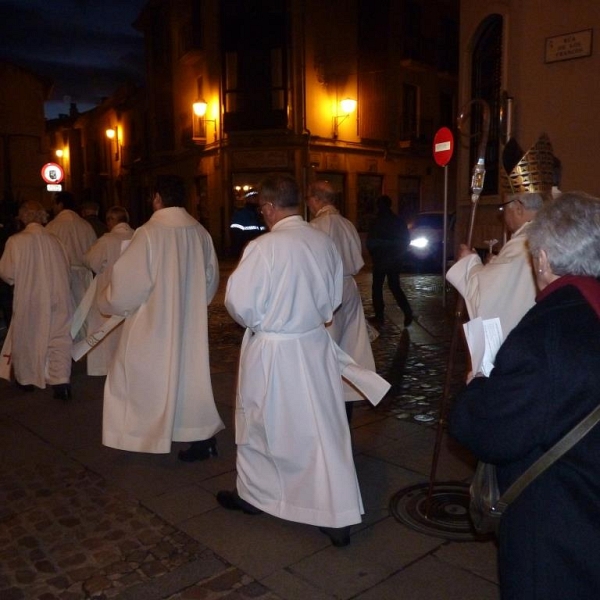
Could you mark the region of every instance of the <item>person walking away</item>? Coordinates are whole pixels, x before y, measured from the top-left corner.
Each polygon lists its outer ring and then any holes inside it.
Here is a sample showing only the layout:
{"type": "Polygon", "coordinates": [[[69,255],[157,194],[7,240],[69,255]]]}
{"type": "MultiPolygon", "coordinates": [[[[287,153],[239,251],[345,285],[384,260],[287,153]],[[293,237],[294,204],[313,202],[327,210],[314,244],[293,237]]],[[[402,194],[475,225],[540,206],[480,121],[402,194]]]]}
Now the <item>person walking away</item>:
{"type": "MultiPolygon", "coordinates": [[[[71,291],[75,307],[79,306],[93,277],[91,272],[83,263],[83,255],[97,239],[96,235],[91,225],[75,211],[75,200],[73,194],[67,191],[62,191],[55,194],[54,203],[52,209],[55,216],[46,226],[47,231],[54,234],[60,240],[64,247],[68,258],[71,270],[71,291]]],[[[86,336],[83,329],[78,340],[86,336]]]]}
{"type": "MultiPolygon", "coordinates": [[[[324,232],[333,240],[342,259],[343,267],[343,292],[341,305],[334,313],[332,321],[327,328],[334,341],[362,367],[376,372],[375,363],[367,328],[360,292],[354,278],[364,265],[360,237],[354,225],[340,214],[335,205],[335,191],[328,181],[316,181],[310,185],[307,200],[307,205],[312,217],[310,225],[324,232]]],[[[364,396],[354,387],[344,381],[345,405],[349,423],[351,420],[354,402],[364,400],[364,396]]]]}
{"type": "MultiPolygon", "coordinates": [[[[98,299],[110,281],[112,267],[121,254],[124,243],[132,239],[134,231],[129,224],[129,215],[127,210],[120,206],[113,206],[106,211],[107,232],[98,239],[84,255],[83,264],[96,274],[95,293],[95,298],[87,317],[87,331],[92,334],[104,325],[108,319],[98,310],[98,299]]],[[[117,326],[87,353],[87,374],[91,376],[105,376],[108,372],[108,366],[114,355],[120,338],[122,327],[117,326]]]]}
{"type": "Polygon", "coordinates": [[[86,201],[81,206],[81,215],[92,227],[98,239],[108,231],[106,223],[102,221],[99,215],[100,209],[98,202],[86,201]]]}
{"type": "MultiPolygon", "coordinates": [[[[2,366],[10,367],[17,383],[26,389],[45,388],[47,384],[52,385],[55,398],[67,401],[72,397],[70,381],[72,340],[70,334],[70,326],[74,308],[71,297],[69,263],[61,243],[43,227],[48,215],[39,202],[27,201],[19,208],[18,217],[25,227],[22,231],[9,237],[0,261],[0,278],[14,287],[13,313],[1,359],[10,361],[2,366]],[[8,341],[11,345],[10,353],[6,347],[8,341]]],[[[10,372],[9,368],[2,372],[10,372]]]]}
{"type": "Polygon", "coordinates": [[[235,491],[221,490],[216,498],[224,508],[254,514],[264,511],[279,518],[320,527],[336,547],[350,544],[350,528],[361,521],[363,507],[352,454],[350,432],[345,412],[341,374],[334,343],[325,326],[342,300],[343,265],[334,243],[328,236],[305,222],[299,214],[300,195],[296,181],[287,176],[275,176],[264,179],[259,188],[259,204],[269,232],[248,244],[237,267],[228,280],[225,305],[230,315],[246,329],[240,355],[236,409],[237,487],[235,491]]]}
{"type": "Polygon", "coordinates": [[[381,326],[384,322],[385,312],[385,305],[383,295],[383,286],[386,279],[390,290],[397,304],[404,314],[404,327],[410,326],[414,318],[413,311],[404,292],[401,288],[399,274],[401,270],[403,257],[408,247],[410,239],[407,225],[403,218],[394,213],[391,208],[391,197],[383,195],[376,200],[377,214],[368,231],[366,244],[372,259],[372,298],[374,313],[374,318],[370,321],[375,325],[381,326]]]}
{"type": "Polygon", "coordinates": [[[125,316],[117,351],[109,367],[104,390],[103,445],[133,452],[170,453],[172,442],[194,442],[187,450],[179,451],[179,459],[186,461],[205,459],[216,454],[216,433],[225,428],[215,406],[210,377],[207,307],[217,291],[219,279],[217,256],[209,232],[185,210],[185,186],[182,177],[164,175],[158,177],[152,203],[154,212],[148,222],[136,230],[129,245],[113,265],[109,283],[99,299],[98,306],[103,314],[125,316]]]}

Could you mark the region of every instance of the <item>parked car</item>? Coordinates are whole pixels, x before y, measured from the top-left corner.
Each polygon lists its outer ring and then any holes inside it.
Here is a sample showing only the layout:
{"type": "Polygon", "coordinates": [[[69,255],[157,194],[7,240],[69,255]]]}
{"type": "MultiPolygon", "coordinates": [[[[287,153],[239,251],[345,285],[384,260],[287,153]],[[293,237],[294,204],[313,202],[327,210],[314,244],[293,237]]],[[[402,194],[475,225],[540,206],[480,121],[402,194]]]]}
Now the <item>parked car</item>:
{"type": "MultiPolygon", "coordinates": [[[[443,261],[444,227],[444,211],[429,211],[419,213],[409,225],[410,243],[406,258],[407,267],[419,270],[441,270],[443,261]]],[[[447,218],[446,260],[451,261],[454,257],[454,237],[455,213],[450,213],[447,218]]]]}

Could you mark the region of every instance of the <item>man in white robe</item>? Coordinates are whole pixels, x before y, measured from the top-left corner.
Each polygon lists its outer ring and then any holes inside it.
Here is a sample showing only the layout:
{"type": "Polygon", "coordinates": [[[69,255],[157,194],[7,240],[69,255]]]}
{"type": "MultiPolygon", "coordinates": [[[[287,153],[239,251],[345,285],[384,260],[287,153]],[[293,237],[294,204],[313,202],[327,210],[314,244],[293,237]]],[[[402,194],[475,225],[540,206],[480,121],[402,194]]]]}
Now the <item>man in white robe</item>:
{"type": "Polygon", "coordinates": [[[75,211],[75,201],[73,195],[67,191],[56,193],[53,207],[54,217],[47,225],[45,229],[58,237],[65,249],[70,264],[71,272],[70,276],[72,297],[75,307],[79,306],[93,277],[92,272],[83,264],[83,256],[95,241],[97,237],[92,226],[75,211]]]}
{"type": "Polygon", "coordinates": [[[360,522],[363,507],[352,454],[350,432],[345,412],[341,374],[334,343],[325,328],[342,299],[343,279],[342,261],[331,239],[305,222],[299,214],[299,190],[294,180],[285,175],[264,179],[259,191],[259,205],[270,232],[248,243],[237,267],[228,280],[225,304],[231,316],[246,329],[240,356],[236,411],[237,491],[220,491],[216,498],[224,508],[252,513],[264,511],[276,517],[317,526],[338,546],[348,545],[350,526],[360,522]]]}
{"type": "MultiPolygon", "coordinates": [[[[109,283],[112,267],[121,254],[123,243],[131,240],[134,231],[129,224],[129,216],[125,207],[113,206],[106,211],[106,221],[108,232],[101,236],[84,255],[83,260],[84,265],[96,274],[96,295],[87,317],[87,333],[92,334],[108,322],[108,317],[102,314],[98,308],[98,300],[99,296],[109,283]]],[[[91,376],[105,376],[108,371],[108,366],[116,351],[122,330],[122,326],[117,326],[87,353],[87,374],[91,376]]]]}
{"type": "MultiPolygon", "coordinates": [[[[334,313],[332,323],[327,327],[328,331],[337,344],[361,366],[372,371],[376,369],[359,290],[354,278],[364,265],[359,234],[353,224],[341,215],[335,206],[335,191],[328,181],[317,181],[310,185],[307,201],[307,205],[312,217],[310,224],[326,234],[333,240],[342,259],[344,276],[342,304],[334,313]]],[[[363,400],[365,396],[344,380],[344,389],[348,419],[351,421],[353,402],[363,400]]]]}
{"type": "Polygon", "coordinates": [[[63,248],[57,238],[49,233],[42,225],[48,216],[40,203],[28,201],[19,208],[19,220],[25,225],[25,229],[9,238],[0,261],[0,278],[14,286],[13,313],[7,338],[11,344],[10,353],[6,347],[2,353],[2,361],[11,360],[4,366],[12,366],[14,377],[19,385],[45,388],[46,384],[53,385],[55,397],[65,400],[71,399],[70,377],[71,371],[71,346],[70,326],[73,310],[69,284],[69,264],[63,248]]]}
{"type": "Polygon", "coordinates": [[[536,192],[512,195],[501,207],[507,229],[513,234],[497,255],[492,256],[487,264],[483,264],[478,254],[462,243],[460,247],[459,259],[447,272],[446,278],[459,292],[464,298],[470,319],[480,317],[484,319],[499,318],[504,339],[528,310],[535,304],[536,286],[527,244],[527,228],[548,196],[536,192]]]}
{"type": "Polygon", "coordinates": [[[113,266],[109,284],[99,300],[101,313],[126,317],[115,357],[110,364],[104,390],[103,445],[135,452],[170,453],[172,441],[193,441],[192,446],[178,455],[185,461],[207,458],[216,453],[215,433],[225,428],[215,406],[210,377],[207,307],[217,291],[219,279],[218,263],[212,240],[207,230],[185,210],[185,187],[181,177],[159,176],[153,200],[153,214],[147,223],[136,230],[130,244],[113,266]]]}

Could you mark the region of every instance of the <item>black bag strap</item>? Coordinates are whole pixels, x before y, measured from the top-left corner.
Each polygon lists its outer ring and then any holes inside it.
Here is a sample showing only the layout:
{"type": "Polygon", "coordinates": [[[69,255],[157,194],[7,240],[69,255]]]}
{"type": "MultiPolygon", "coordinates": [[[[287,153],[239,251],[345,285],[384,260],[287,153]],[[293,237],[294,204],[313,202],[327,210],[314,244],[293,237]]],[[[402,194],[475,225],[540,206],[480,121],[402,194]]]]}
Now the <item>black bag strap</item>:
{"type": "Polygon", "coordinates": [[[581,439],[600,421],[600,404],[586,417],[551,448],[536,461],[510,486],[500,498],[493,508],[495,510],[504,511],[510,503],[516,499],[526,486],[576,444],[581,439]]]}

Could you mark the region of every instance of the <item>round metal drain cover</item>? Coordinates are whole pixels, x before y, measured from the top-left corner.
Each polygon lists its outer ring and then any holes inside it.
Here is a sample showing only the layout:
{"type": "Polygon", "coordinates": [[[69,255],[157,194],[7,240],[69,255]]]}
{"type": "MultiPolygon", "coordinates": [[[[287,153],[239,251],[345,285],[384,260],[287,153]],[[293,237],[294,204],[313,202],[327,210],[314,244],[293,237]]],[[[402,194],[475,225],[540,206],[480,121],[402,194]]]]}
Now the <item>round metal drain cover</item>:
{"type": "Polygon", "coordinates": [[[481,536],[476,535],[473,531],[469,517],[469,485],[459,482],[434,483],[428,511],[427,500],[429,489],[429,483],[420,484],[402,489],[394,494],[390,501],[390,510],[395,519],[416,530],[429,535],[450,539],[467,541],[480,540],[481,536]]]}

